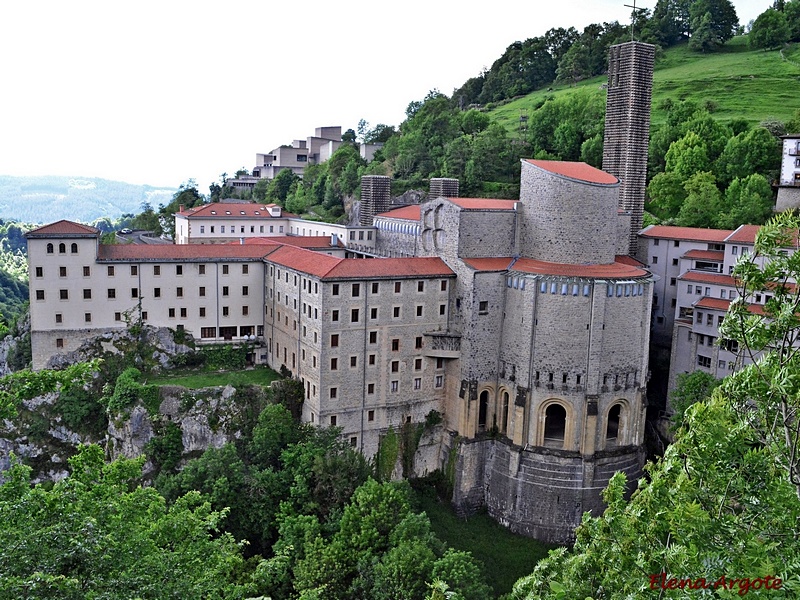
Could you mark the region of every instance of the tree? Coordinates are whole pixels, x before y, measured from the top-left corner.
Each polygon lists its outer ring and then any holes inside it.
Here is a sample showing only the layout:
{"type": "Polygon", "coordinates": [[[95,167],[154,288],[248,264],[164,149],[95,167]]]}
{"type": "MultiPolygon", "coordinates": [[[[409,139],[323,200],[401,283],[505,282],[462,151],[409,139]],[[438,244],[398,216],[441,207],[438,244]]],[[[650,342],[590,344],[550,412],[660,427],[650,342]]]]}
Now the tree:
{"type": "Polygon", "coordinates": [[[649,183],[646,190],[648,201],[647,209],[661,219],[671,219],[677,216],[687,196],[683,181],[680,176],[673,172],[658,173],[649,183]]]}
{"type": "Polygon", "coordinates": [[[284,206],[291,187],[298,178],[291,169],[287,168],[279,171],[275,178],[270,181],[267,192],[266,198],[272,202],[284,206]]]}
{"type": "Polygon", "coordinates": [[[0,419],[12,418],[16,414],[16,406],[21,401],[57,391],[68,391],[72,388],[88,384],[92,379],[93,373],[99,368],[101,361],[100,360],[74,364],[62,370],[42,370],[38,371],[22,370],[0,377],[0,419]]]}
{"type": "Polygon", "coordinates": [[[744,178],[755,173],[771,178],[779,170],[781,149],[777,139],[766,129],[762,127],[758,127],[729,138],[722,153],[719,158],[717,172],[720,179],[723,183],[728,183],[736,178],[744,178]]]}
{"type": "Polygon", "coordinates": [[[732,38],[739,21],[734,7],[730,0],[695,0],[688,9],[692,25],[692,38],[689,46],[704,52],[723,44],[732,38]]]}
{"type": "Polygon", "coordinates": [[[748,37],[748,43],[751,48],[767,50],[778,47],[785,43],[790,39],[791,33],[787,19],[784,13],[772,8],[770,8],[756,18],[750,31],[748,37]]]}
{"type": "Polygon", "coordinates": [[[697,133],[690,131],[681,138],[671,144],[666,155],[666,172],[673,172],[685,182],[697,173],[710,170],[711,163],[706,143],[697,133]]]}
{"type": "Polygon", "coordinates": [[[671,419],[674,426],[680,426],[688,409],[695,404],[709,398],[714,389],[722,382],[706,372],[700,370],[690,373],[682,373],[677,376],[675,388],[669,393],[669,404],[673,412],[671,419]]]}
{"type": "Polygon", "coordinates": [[[720,212],[721,196],[712,173],[708,172],[701,172],[692,176],[684,185],[687,196],[678,214],[676,221],[677,225],[687,227],[701,227],[708,228],[713,227],[718,213],[720,212]]]}
{"type": "Polygon", "coordinates": [[[163,498],[152,488],[138,486],[143,461],[122,459],[106,464],[100,446],[81,446],[78,454],[69,460],[73,474],[51,487],[30,485],[30,469],[17,463],[6,474],[6,481],[0,488],[0,598],[108,598],[112,597],[147,598],[240,598],[257,593],[259,589],[246,581],[240,581],[245,566],[237,544],[230,535],[218,533],[217,526],[224,513],[215,512],[194,492],[182,497],[168,508],[163,498]]]}
{"type": "Polygon", "coordinates": [[[771,187],[766,178],[759,174],[753,174],[743,179],[734,179],[726,191],[720,214],[715,221],[717,227],[727,229],[734,229],[743,224],[764,224],[773,214],[774,199],[771,187]]]}

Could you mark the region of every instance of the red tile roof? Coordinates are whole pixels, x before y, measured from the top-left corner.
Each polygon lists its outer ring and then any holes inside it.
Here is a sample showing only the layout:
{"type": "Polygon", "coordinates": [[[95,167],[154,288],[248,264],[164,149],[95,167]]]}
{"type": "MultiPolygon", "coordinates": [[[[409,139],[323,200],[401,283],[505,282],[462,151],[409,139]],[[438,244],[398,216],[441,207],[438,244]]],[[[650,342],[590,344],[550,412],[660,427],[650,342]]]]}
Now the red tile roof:
{"type": "Polygon", "coordinates": [[[468,266],[477,271],[484,271],[488,272],[493,271],[504,271],[508,270],[514,259],[511,257],[490,257],[488,258],[480,258],[464,259],[464,261],[468,266]]]}
{"type": "Polygon", "coordinates": [[[135,244],[100,245],[98,249],[98,261],[124,261],[128,262],[145,261],[197,261],[227,259],[243,260],[241,259],[259,260],[279,246],[263,246],[216,244],[161,244],[155,245],[135,244]]]}
{"type": "Polygon", "coordinates": [[[756,235],[761,226],[755,225],[742,225],[734,231],[725,241],[747,244],[754,244],[756,235]]]}
{"type": "Polygon", "coordinates": [[[629,265],[631,266],[644,268],[646,266],[642,262],[631,256],[627,255],[615,255],[615,262],[617,263],[629,265]]]}
{"type": "Polygon", "coordinates": [[[278,205],[272,204],[238,203],[208,203],[176,213],[178,215],[188,218],[196,217],[219,218],[261,218],[265,219],[276,218],[296,218],[296,215],[287,212],[282,210],[280,217],[272,217],[269,209],[278,205]]]}
{"type": "Polygon", "coordinates": [[[425,258],[375,258],[371,259],[337,258],[290,246],[283,246],[270,254],[267,261],[316,276],[326,280],[339,279],[382,278],[427,277],[436,276],[449,277],[455,274],[439,257],[425,258]]]}
{"type": "MultiPolygon", "coordinates": [[[[730,305],[730,300],[707,297],[704,297],[694,303],[693,307],[709,310],[714,310],[726,312],[730,305]]],[[[757,304],[748,304],[747,307],[750,313],[761,315],[765,314],[763,305],[757,304]]]]}
{"type": "Polygon", "coordinates": [[[735,286],[735,281],[731,276],[722,274],[711,273],[699,271],[689,271],[678,277],[679,280],[692,282],[716,284],[716,285],[735,286]]]}
{"type": "Polygon", "coordinates": [[[649,274],[645,270],[629,264],[617,262],[611,264],[597,265],[566,264],[541,261],[529,258],[520,258],[515,261],[509,257],[493,257],[491,258],[481,258],[465,259],[465,263],[472,268],[479,271],[516,271],[537,274],[570,277],[625,279],[645,276],[649,274]]]}
{"type": "Polygon", "coordinates": [[[656,225],[652,225],[640,231],[640,236],[648,238],[657,238],[716,243],[724,242],[729,235],[734,232],[731,230],[723,230],[699,228],[656,225]]]}
{"type": "Polygon", "coordinates": [[[684,254],[681,258],[683,258],[715,261],[720,262],[724,261],[724,251],[696,250],[690,250],[684,254]]]}
{"type": "Polygon", "coordinates": [[[506,200],[482,198],[447,198],[447,200],[465,210],[497,210],[508,211],[513,210],[517,201],[513,200],[506,200]]]}
{"type": "Polygon", "coordinates": [[[99,234],[99,230],[93,227],[66,220],[59,220],[59,221],[31,230],[25,236],[28,237],[70,236],[91,237],[99,234]]]}
{"type": "Polygon", "coordinates": [[[378,217],[398,219],[416,221],[420,221],[420,205],[408,205],[382,213],[375,215],[378,217]]]}
{"type": "Polygon", "coordinates": [[[349,278],[370,278],[427,277],[448,277],[456,275],[439,257],[416,257],[414,258],[386,258],[364,259],[343,259],[328,273],[325,279],[349,278]]]}
{"type": "Polygon", "coordinates": [[[617,185],[619,181],[615,176],[582,162],[556,161],[529,159],[523,159],[528,163],[554,174],[572,179],[596,184],[609,185],[617,185]]]}

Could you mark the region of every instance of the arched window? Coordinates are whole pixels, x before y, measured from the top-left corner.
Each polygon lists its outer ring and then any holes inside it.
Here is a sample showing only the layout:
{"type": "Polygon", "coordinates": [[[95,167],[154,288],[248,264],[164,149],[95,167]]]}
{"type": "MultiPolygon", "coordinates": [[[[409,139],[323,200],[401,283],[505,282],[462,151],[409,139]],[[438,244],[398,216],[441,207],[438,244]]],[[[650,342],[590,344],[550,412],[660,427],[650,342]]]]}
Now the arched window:
{"type": "Polygon", "coordinates": [[[72,243],[71,246],[71,253],[73,254],[77,254],[78,252],[78,247],[77,243],[72,243]]]}
{"type": "Polygon", "coordinates": [[[485,431],[487,418],[489,397],[489,391],[484,391],[480,393],[479,402],[478,427],[478,431],[485,431]]]}
{"type": "Polygon", "coordinates": [[[566,412],[565,408],[558,404],[552,404],[546,408],[545,414],[544,437],[544,446],[554,448],[563,448],[565,436],[566,424],[566,412]]]}
{"type": "Polygon", "coordinates": [[[606,446],[616,445],[618,440],[621,412],[622,407],[621,404],[615,404],[609,411],[607,419],[606,438],[606,446]]]}
{"type": "Polygon", "coordinates": [[[59,253],[62,254],[66,253],[66,246],[64,243],[60,243],[59,246],[59,253]]]}
{"type": "Polygon", "coordinates": [[[509,416],[509,394],[506,390],[502,395],[501,429],[501,433],[507,433],[508,422],[509,416]]]}
{"type": "Polygon", "coordinates": [[[52,243],[48,243],[46,249],[47,254],[53,254],[54,252],[54,246],[52,243]]]}

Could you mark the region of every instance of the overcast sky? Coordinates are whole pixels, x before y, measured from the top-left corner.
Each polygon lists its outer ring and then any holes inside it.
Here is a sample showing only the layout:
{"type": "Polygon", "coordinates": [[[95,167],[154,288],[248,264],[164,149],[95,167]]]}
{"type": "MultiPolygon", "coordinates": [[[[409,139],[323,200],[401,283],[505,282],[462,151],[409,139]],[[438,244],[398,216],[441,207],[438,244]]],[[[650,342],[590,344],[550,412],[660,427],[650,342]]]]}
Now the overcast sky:
{"type": "MultiPolygon", "coordinates": [[[[609,21],[629,22],[631,0],[593,0],[456,2],[409,0],[397,4],[360,0],[253,1],[143,0],[125,3],[102,0],[3,0],[0,6],[0,175],[66,175],[104,178],[173,188],[194,177],[203,193],[220,174],[254,166],[255,154],[312,135],[316,126],[337,125],[355,129],[361,117],[374,124],[400,125],[407,105],[435,88],[448,95],[499,57],[510,43],[544,34],[549,29],[609,21]]],[[[742,25],[770,6],[773,0],[733,0],[742,25]]],[[[657,0],[638,0],[636,5],[653,9],[657,0]]]]}

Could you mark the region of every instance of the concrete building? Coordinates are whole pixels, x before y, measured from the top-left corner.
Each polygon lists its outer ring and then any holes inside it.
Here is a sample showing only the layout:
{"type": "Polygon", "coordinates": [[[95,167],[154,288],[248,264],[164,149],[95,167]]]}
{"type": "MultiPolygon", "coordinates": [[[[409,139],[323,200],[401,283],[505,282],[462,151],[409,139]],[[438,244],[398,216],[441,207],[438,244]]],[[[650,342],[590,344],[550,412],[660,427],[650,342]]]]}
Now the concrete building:
{"type": "Polygon", "coordinates": [[[800,208],[800,134],[782,136],[782,153],[780,175],[778,183],[778,191],[775,210],[779,212],[791,208],[800,208]]]}
{"type": "Polygon", "coordinates": [[[445,418],[436,440],[416,456],[416,473],[444,466],[450,456],[456,461],[455,504],[465,512],[485,506],[492,515],[516,531],[553,541],[568,541],[584,510],[601,511],[600,493],[615,470],[624,470],[634,480],[642,469],[647,356],[653,278],[635,259],[617,254],[627,244],[629,216],[618,211],[618,178],[582,163],[524,160],[519,201],[443,197],[377,214],[373,225],[346,228],[339,235],[332,225],[304,221],[270,206],[214,204],[176,214],[176,239],[182,243],[169,246],[102,246],[95,229],[64,221],[29,232],[34,367],[42,369],[53,355],[73,350],[84,338],[126,326],[127,314],[155,325],[186,329],[201,343],[255,342],[254,361],[289,370],[305,387],[304,419],[310,423],[341,426],[343,436],[371,457],[388,428],[423,422],[435,410],[445,418]]]}

